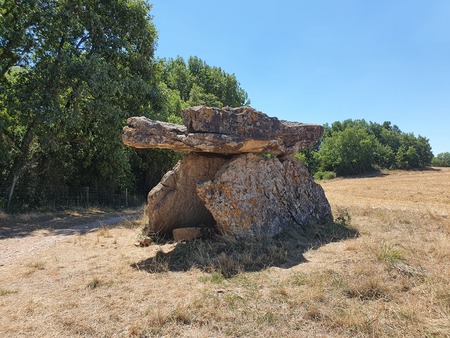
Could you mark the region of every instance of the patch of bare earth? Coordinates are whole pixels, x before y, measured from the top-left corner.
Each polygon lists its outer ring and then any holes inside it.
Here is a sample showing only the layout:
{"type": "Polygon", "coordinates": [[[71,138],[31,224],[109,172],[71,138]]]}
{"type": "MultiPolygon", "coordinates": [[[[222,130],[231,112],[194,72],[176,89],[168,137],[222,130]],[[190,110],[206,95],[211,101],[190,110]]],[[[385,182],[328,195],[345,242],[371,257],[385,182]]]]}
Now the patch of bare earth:
{"type": "MultiPolygon", "coordinates": [[[[168,257],[165,253],[182,248],[169,244],[141,248],[133,246],[141,225],[127,222],[117,227],[104,226],[92,231],[64,235],[60,240],[0,266],[0,336],[11,337],[133,337],[172,336],[191,337],[261,336],[298,337],[447,337],[450,330],[450,169],[407,172],[388,172],[379,177],[332,180],[321,182],[335,214],[351,218],[350,225],[360,231],[360,236],[324,245],[318,248],[294,253],[306,257],[306,262],[287,265],[278,265],[254,271],[242,271],[227,279],[221,271],[193,265],[188,269],[176,269],[160,257],[168,257]],[[149,269],[141,262],[152,262],[157,268],[149,269]]],[[[35,235],[31,232],[21,237],[12,237],[20,241],[26,241],[35,235]]],[[[186,255],[197,255],[195,244],[186,255]]],[[[13,238],[1,238],[0,249],[4,243],[13,238]]]]}

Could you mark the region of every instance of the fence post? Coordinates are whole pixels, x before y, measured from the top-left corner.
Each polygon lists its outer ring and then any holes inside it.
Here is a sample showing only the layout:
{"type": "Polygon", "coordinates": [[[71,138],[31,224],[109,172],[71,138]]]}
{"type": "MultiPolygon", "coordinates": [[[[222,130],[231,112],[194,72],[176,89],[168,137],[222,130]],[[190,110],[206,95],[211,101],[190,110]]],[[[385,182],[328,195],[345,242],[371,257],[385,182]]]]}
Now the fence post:
{"type": "Polygon", "coordinates": [[[88,209],[89,207],[89,187],[86,187],[86,203],[88,209]]]}
{"type": "Polygon", "coordinates": [[[127,209],[128,207],[128,188],[126,188],[125,193],[126,196],[124,197],[126,197],[125,201],[125,205],[127,209]]]}

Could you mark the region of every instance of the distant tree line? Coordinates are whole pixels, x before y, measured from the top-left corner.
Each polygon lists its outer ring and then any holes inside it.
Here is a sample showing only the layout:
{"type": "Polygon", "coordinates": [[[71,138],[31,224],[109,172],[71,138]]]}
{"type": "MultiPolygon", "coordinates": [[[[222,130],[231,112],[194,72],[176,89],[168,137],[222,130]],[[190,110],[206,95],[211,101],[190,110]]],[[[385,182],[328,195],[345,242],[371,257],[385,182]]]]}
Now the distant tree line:
{"type": "Polygon", "coordinates": [[[433,154],[428,139],[424,137],[402,132],[399,127],[388,122],[380,124],[363,120],[353,120],[349,119],[342,122],[335,122],[330,125],[326,124],[324,134],[319,143],[312,149],[307,149],[297,155],[307,166],[310,171],[317,178],[354,175],[365,173],[383,168],[394,169],[409,169],[424,168],[430,165],[433,158],[433,154]]]}
{"type": "Polygon", "coordinates": [[[209,66],[199,58],[155,59],[154,54],[157,34],[150,15],[151,5],[142,0],[72,0],[3,0],[0,11],[0,208],[8,208],[12,202],[17,205],[31,203],[47,185],[66,187],[86,187],[147,192],[173,164],[177,157],[173,152],[159,150],[138,150],[123,146],[121,139],[121,132],[127,118],[131,116],[146,116],[153,119],[176,122],[180,120],[181,110],[185,107],[201,104],[217,106],[241,106],[249,103],[247,96],[234,75],[228,74],[219,68],[209,66]]]}

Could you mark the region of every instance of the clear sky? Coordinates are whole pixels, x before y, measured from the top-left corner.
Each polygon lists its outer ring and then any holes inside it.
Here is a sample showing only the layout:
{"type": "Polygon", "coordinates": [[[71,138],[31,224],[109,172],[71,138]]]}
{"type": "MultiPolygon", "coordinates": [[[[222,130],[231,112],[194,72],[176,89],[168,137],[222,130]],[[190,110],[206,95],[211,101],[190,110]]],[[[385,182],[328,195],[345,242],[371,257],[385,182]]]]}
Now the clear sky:
{"type": "Polygon", "coordinates": [[[197,56],[212,66],[220,67],[228,73],[234,73],[251,100],[251,106],[271,116],[293,121],[322,124],[349,119],[362,119],[379,123],[390,121],[404,131],[429,138],[434,154],[450,151],[450,0],[238,0],[217,1],[209,0],[149,0],[153,5],[152,13],[159,37],[156,55],[165,58],[197,56]]]}

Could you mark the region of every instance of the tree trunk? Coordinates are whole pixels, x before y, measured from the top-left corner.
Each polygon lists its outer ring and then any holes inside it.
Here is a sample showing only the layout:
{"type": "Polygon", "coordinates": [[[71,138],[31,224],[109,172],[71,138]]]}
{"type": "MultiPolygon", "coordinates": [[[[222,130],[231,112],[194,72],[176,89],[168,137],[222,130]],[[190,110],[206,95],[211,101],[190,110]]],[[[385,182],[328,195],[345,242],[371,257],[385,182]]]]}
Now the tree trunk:
{"type": "Polygon", "coordinates": [[[10,188],[8,197],[7,208],[6,208],[9,212],[10,208],[11,200],[13,196],[16,184],[18,180],[19,176],[15,174],[14,174],[10,188]]]}
{"type": "Polygon", "coordinates": [[[31,147],[33,141],[34,135],[33,131],[36,124],[34,120],[33,120],[28,127],[26,132],[21,143],[20,149],[20,153],[15,159],[10,173],[7,182],[11,182],[8,191],[9,191],[8,195],[7,210],[11,209],[10,208],[10,204],[14,194],[16,186],[22,173],[29,165],[29,158],[31,147]]]}

